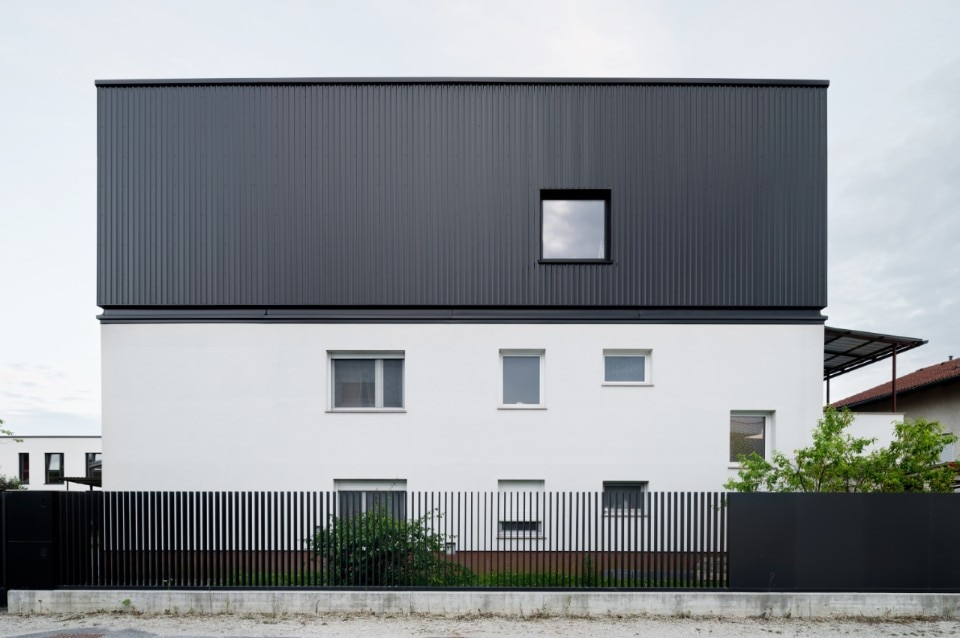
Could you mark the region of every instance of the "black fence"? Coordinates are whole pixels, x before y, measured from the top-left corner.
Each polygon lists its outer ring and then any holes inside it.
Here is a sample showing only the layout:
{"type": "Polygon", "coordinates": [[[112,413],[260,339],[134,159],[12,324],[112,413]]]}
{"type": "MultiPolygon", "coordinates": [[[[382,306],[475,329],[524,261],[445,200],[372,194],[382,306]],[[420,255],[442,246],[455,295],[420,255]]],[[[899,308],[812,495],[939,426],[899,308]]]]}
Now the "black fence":
{"type": "Polygon", "coordinates": [[[375,587],[570,588],[727,587],[725,494],[718,493],[560,493],[538,492],[492,493],[464,492],[395,492],[122,492],[4,493],[8,530],[11,518],[36,521],[31,528],[7,536],[5,550],[19,552],[20,564],[6,574],[6,589],[18,587],[106,588],[227,588],[260,587],[371,588],[375,587]],[[24,536],[44,540],[29,546],[24,536]]]}
{"type": "Polygon", "coordinates": [[[815,494],[455,492],[340,492],[8,492],[0,494],[0,606],[6,589],[19,588],[458,588],[726,588],[739,591],[960,591],[960,555],[952,550],[954,536],[960,527],[960,496],[953,494],[815,494]]]}

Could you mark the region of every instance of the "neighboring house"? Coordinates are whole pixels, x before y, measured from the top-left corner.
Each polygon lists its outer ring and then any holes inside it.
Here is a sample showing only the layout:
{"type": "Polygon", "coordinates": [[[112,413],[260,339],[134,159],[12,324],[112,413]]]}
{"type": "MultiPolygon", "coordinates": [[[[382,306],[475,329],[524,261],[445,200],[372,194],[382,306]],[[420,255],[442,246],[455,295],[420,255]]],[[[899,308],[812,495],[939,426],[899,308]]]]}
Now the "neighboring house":
{"type": "MultiPolygon", "coordinates": [[[[960,361],[951,358],[946,361],[920,369],[896,379],[896,412],[909,419],[921,418],[939,422],[948,431],[960,436],[960,361]]],[[[857,413],[891,412],[893,403],[893,382],[888,382],[833,403],[835,407],[845,407],[857,413]]],[[[956,460],[957,447],[952,445],[944,450],[943,460],[956,460]]]]}
{"type": "Polygon", "coordinates": [[[51,490],[88,489],[85,485],[68,483],[64,478],[74,478],[95,481],[101,477],[101,436],[2,436],[0,440],[0,474],[16,477],[30,490],[51,490]]]}
{"type": "Polygon", "coordinates": [[[352,493],[351,509],[403,501],[376,493],[434,490],[606,490],[605,502],[623,502],[648,490],[720,490],[739,452],[795,449],[805,444],[821,413],[826,285],[826,81],[523,79],[292,79],[98,81],[98,305],[102,307],[103,432],[110,464],[107,489],[342,490],[352,493]]]}

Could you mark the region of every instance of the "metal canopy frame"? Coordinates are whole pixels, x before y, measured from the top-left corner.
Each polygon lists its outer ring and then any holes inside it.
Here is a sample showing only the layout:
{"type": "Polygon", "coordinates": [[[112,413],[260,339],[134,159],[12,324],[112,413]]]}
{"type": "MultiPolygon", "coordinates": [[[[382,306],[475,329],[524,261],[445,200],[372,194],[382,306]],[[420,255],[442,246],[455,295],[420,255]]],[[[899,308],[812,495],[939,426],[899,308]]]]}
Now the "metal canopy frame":
{"type": "Polygon", "coordinates": [[[827,404],[830,404],[830,379],[888,358],[892,358],[892,410],[896,411],[896,355],[925,344],[927,340],[917,338],[883,334],[837,328],[825,327],[824,338],[824,379],[827,384],[827,404]]]}

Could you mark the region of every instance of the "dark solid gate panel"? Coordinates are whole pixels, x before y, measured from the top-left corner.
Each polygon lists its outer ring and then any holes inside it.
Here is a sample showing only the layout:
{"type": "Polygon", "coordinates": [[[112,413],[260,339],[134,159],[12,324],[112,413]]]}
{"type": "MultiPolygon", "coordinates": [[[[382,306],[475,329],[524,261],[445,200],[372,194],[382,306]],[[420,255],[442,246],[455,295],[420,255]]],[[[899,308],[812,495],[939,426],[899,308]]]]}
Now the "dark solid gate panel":
{"type": "Polygon", "coordinates": [[[5,574],[4,578],[6,590],[19,588],[52,589],[58,585],[57,573],[58,555],[57,517],[58,492],[18,491],[4,493],[3,545],[5,574]]]}
{"type": "Polygon", "coordinates": [[[729,535],[730,589],[746,591],[960,591],[960,555],[952,551],[953,539],[960,523],[960,494],[770,494],[729,494],[729,535]]]}

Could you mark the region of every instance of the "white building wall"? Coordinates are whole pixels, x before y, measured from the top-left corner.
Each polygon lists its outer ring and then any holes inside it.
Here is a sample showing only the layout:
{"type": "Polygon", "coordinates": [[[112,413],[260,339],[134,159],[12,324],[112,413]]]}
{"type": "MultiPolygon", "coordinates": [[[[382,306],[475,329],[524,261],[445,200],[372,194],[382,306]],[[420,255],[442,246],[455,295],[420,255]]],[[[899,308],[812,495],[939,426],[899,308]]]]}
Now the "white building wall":
{"type": "Polygon", "coordinates": [[[7,437],[0,437],[0,474],[19,478],[19,453],[29,453],[30,481],[26,487],[31,490],[49,490],[60,491],[69,489],[78,490],[88,490],[87,486],[76,484],[45,484],[45,454],[50,453],[64,453],[65,477],[86,477],[86,453],[101,453],[101,436],[21,436],[7,437]]]}
{"type": "Polygon", "coordinates": [[[868,413],[857,412],[847,432],[851,437],[877,439],[871,449],[875,449],[888,446],[894,439],[896,423],[902,423],[904,419],[904,414],[886,412],[868,413]]]}
{"type": "Polygon", "coordinates": [[[804,444],[821,413],[822,325],[415,324],[107,324],[102,326],[103,432],[109,465],[104,487],[113,490],[332,490],[336,479],[405,479],[408,490],[497,490],[499,479],[544,480],[546,490],[602,490],[602,481],[649,481],[649,490],[718,490],[734,472],[729,461],[729,419],[731,411],[761,411],[773,415],[770,443],[788,452],[804,444]],[[328,351],[405,351],[405,411],[401,413],[329,413],[328,351]],[[500,410],[500,349],[532,349],[545,351],[544,410],[500,410]],[[652,351],[652,386],[602,386],[604,349],[648,349],[652,351]]]}

